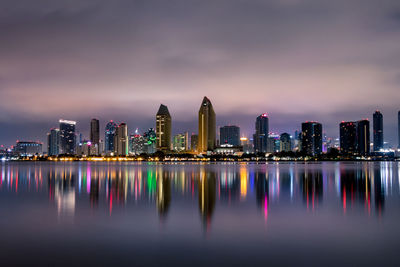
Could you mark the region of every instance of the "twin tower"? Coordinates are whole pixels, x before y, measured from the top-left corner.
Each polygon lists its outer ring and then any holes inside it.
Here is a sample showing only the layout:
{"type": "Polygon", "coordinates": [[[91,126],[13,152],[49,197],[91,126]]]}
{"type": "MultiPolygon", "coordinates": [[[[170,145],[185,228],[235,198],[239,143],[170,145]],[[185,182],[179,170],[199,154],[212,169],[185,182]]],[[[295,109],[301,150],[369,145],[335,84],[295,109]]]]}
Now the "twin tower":
{"type": "MultiPolygon", "coordinates": [[[[213,151],[216,146],[216,116],[212,105],[210,100],[206,97],[204,97],[198,113],[198,142],[197,147],[191,147],[192,151],[199,153],[205,153],[208,151],[213,151]]],[[[162,151],[167,152],[171,150],[171,116],[166,105],[161,104],[159,109],[156,115],[156,125],[157,145],[157,149],[162,151]]]]}

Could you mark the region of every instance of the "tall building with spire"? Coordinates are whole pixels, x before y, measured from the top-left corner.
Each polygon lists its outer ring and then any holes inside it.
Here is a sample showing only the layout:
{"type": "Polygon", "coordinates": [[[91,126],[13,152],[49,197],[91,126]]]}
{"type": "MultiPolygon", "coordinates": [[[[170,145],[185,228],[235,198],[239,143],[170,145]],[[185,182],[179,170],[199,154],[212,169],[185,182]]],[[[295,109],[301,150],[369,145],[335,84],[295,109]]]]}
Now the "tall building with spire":
{"type": "Polygon", "coordinates": [[[163,151],[169,151],[171,148],[171,117],[169,112],[167,106],[161,104],[158,111],[156,115],[156,123],[157,149],[163,151]]]}
{"type": "Polygon", "coordinates": [[[381,151],[379,150],[383,149],[384,140],[383,133],[383,116],[381,112],[377,110],[373,115],[373,148],[374,152],[381,151]]]}
{"type": "Polygon", "coordinates": [[[198,133],[198,141],[197,152],[202,153],[214,150],[216,143],[216,116],[212,105],[210,100],[206,97],[204,97],[201,106],[199,110],[198,127],[199,132],[198,133]]]}

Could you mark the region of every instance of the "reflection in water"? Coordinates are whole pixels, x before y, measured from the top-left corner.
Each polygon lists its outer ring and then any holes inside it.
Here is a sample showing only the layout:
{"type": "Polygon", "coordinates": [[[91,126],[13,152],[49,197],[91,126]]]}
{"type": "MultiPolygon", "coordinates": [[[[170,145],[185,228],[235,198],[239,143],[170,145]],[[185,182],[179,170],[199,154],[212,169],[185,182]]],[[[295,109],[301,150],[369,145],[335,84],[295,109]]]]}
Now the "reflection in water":
{"type": "Polygon", "coordinates": [[[163,171],[159,171],[160,175],[158,178],[157,187],[157,207],[160,217],[162,221],[166,216],[168,212],[171,200],[171,185],[168,172],[163,171]]]}
{"type": "Polygon", "coordinates": [[[217,205],[239,206],[241,202],[253,202],[255,197],[257,207],[262,213],[265,220],[273,215],[274,210],[280,205],[306,206],[308,210],[315,212],[322,210],[321,201],[332,203],[337,207],[336,212],[348,215],[360,210],[368,215],[382,216],[385,206],[385,200],[390,195],[400,195],[400,165],[395,162],[372,162],[370,163],[313,163],[232,164],[166,164],[144,163],[131,164],[119,163],[100,164],[92,163],[36,163],[32,164],[12,163],[2,163],[0,173],[0,191],[21,194],[29,193],[40,194],[47,190],[50,202],[56,205],[58,218],[64,221],[74,217],[76,207],[84,203],[90,203],[90,208],[97,209],[105,205],[110,215],[120,207],[130,205],[154,205],[157,209],[161,221],[166,220],[173,199],[177,198],[188,203],[197,202],[203,225],[208,230],[217,205]]]}
{"type": "Polygon", "coordinates": [[[199,206],[202,218],[202,221],[206,229],[209,229],[210,224],[212,215],[215,207],[216,197],[216,180],[214,172],[205,172],[204,168],[201,168],[200,173],[200,177],[198,183],[199,191],[198,196],[199,194],[199,206]]]}

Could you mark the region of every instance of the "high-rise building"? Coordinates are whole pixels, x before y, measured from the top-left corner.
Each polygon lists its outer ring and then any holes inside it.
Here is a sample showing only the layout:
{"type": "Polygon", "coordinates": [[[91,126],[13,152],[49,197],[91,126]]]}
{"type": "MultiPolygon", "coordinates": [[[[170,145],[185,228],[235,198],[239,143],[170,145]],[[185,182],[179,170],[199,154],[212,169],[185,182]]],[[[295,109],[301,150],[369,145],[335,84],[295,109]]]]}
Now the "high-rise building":
{"type": "Polygon", "coordinates": [[[156,151],[156,143],[157,137],[156,139],[156,134],[153,128],[149,128],[148,131],[145,132],[143,136],[145,140],[144,153],[151,154],[155,153],[156,151]]]}
{"type": "Polygon", "coordinates": [[[105,128],[105,147],[104,149],[106,154],[109,153],[114,153],[115,149],[114,141],[117,127],[118,127],[116,123],[111,120],[112,121],[108,122],[105,128]]]}
{"type": "Polygon", "coordinates": [[[247,154],[252,153],[254,152],[254,148],[251,140],[246,137],[241,137],[240,140],[243,152],[247,154]]]}
{"type": "Polygon", "coordinates": [[[304,122],[306,123],[302,123],[302,130],[301,151],[305,153],[307,155],[311,155],[313,156],[318,155],[322,153],[322,126],[320,123],[316,122],[304,122]]]}
{"type": "Polygon", "coordinates": [[[383,116],[381,112],[377,110],[373,115],[373,148],[374,152],[380,151],[383,147],[384,140],[383,133],[383,116]]]}
{"type": "Polygon", "coordinates": [[[59,120],[60,137],[59,138],[59,153],[61,154],[74,155],[75,153],[76,140],[75,129],[76,123],[75,121],[63,120],[59,120]]]}
{"type": "Polygon", "coordinates": [[[368,155],[370,152],[370,122],[367,120],[362,120],[357,122],[357,152],[362,155],[368,155]]]}
{"type": "Polygon", "coordinates": [[[199,112],[198,131],[199,129],[198,138],[198,143],[197,152],[202,153],[214,150],[216,143],[216,116],[212,105],[210,101],[207,97],[204,97],[199,112]]]}
{"type": "Polygon", "coordinates": [[[90,140],[92,145],[99,145],[100,138],[99,127],[99,120],[97,119],[93,119],[91,120],[90,129],[90,140]]]}
{"type": "Polygon", "coordinates": [[[225,145],[240,146],[240,128],[237,126],[222,126],[224,127],[220,127],[220,145],[225,145]]]}
{"type": "Polygon", "coordinates": [[[256,153],[265,153],[269,150],[267,149],[268,145],[269,127],[269,120],[268,115],[265,113],[257,117],[255,125],[255,133],[253,137],[254,151],[256,153]]]}
{"type": "Polygon", "coordinates": [[[193,152],[197,152],[198,140],[198,135],[194,134],[192,134],[191,137],[191,151],[193,152]]]}
{"type": "Polygon", "coordinates": [[[59,147],[60,133],[59,129],[52,128],[50,131],[47,135],[47,152],[48,156],[57,156],[59,153],[59,147]]]}
{"type": "Polygon", "coordinates": [[[344,121],[340,123],[340,152],[343,154],[353,154],[357,152],[357,142],[358,144],[357,135],[357,123],[355,122],[344,122],[344,121]]]}
{"type": "Polygon", "coordinates": [[[184,133],[175,135],[174,137],[173,146],[173,150],[179,152],[187,151],[189,150],[188,143],[188,133],[186,132],[184,133]]]}
{"type": "Polygon", "coordinates": [[[115,151],[115,155],[120,156],[127,156],[128,154],[128,146],[129,142],[128,137],[128,131],[126,123],[120,123],[117,128],[114,140],[115,148],[114,153],[115,151]]]}
{"type": "Polygon", "coordinates": [[[157,149],[163,151],[169,151],[171,148],[171,117],[169,112],[167,106],[161,104],[158,111],[156,115],[156,125],[157,145],[157,149]]]}
{"type": "Polygon", "coordinates": [[[342,154],[347,154],[352,155],[356,154],[361,155],[365,155],[369,154],[370,150],[370,137],[369,120],[362,120],[355,122],[340,122],[340,150],[342,154]]]}
{"type": "Polygon", "coordinates": [[[283,152],[288,152],[292,151],[292,147],[291,136],[287,133],[282,133],[280,136],[280,151],[283,152]]]}
{"type": "Polygon", "coordinates": [[[268,136],[267,143],[267,153],[272,153],[279,152],[280,150],[280,137],[279,135],[274,133],[270,133],[268,136]]]}

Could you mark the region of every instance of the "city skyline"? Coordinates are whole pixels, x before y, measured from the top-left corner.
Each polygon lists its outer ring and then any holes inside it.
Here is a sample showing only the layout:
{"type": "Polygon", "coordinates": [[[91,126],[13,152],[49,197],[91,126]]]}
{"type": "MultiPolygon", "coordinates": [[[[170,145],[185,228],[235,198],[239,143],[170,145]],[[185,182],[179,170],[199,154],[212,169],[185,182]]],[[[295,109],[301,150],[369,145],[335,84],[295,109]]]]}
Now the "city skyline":
{"type": "MultiPolygon", "coordinates": [[[[0,71],[0,144],[11,145],[18,139],[38,139],[45,143],[43,129],[54,127],[52,122],[64,117],[82,122],[97,117],[103,122],[115,119],[141,129],[154,127],[151,119],[160,102],[167,104],[175,123],[173,135],[183,131],[196,132],[196,110],[192,108],[198,105],[198,99],[205,95],[212,99],[218,116],[217,126],[240,125],[243,135],[252,135],[254,116],[267,111],[271,118],[270,127],[273,132],[293,132],[300,128],[299,122],[313,120],[321,122],[328,136],[338,137],[337,125],[343,120],[352,121],[361,118],[372,118],[372,111],[378,109],[384,114],[385,140],[397,144],[397,133],[399,46],[400,37],[398,32],[400,3],[396,1],[337,1],[322,4],[318,1],[299,2],[290,0],[274,1],[220,1],[216,4],[204,1],[193,4],[183,1],[173,1],[173,3],[117,1],[98,1],[94,3],[78,1],[59,2],[37,1],[33,4],[26,0],[21,6],[6,0],[2,4],[7,13],[0,13],[0,22],[7,26],[1,30],[4,41],[0,51],[4,64],[0,71]]],[[[79,126],[86,135],[89,127],[83,123],[79,126]]]]}

